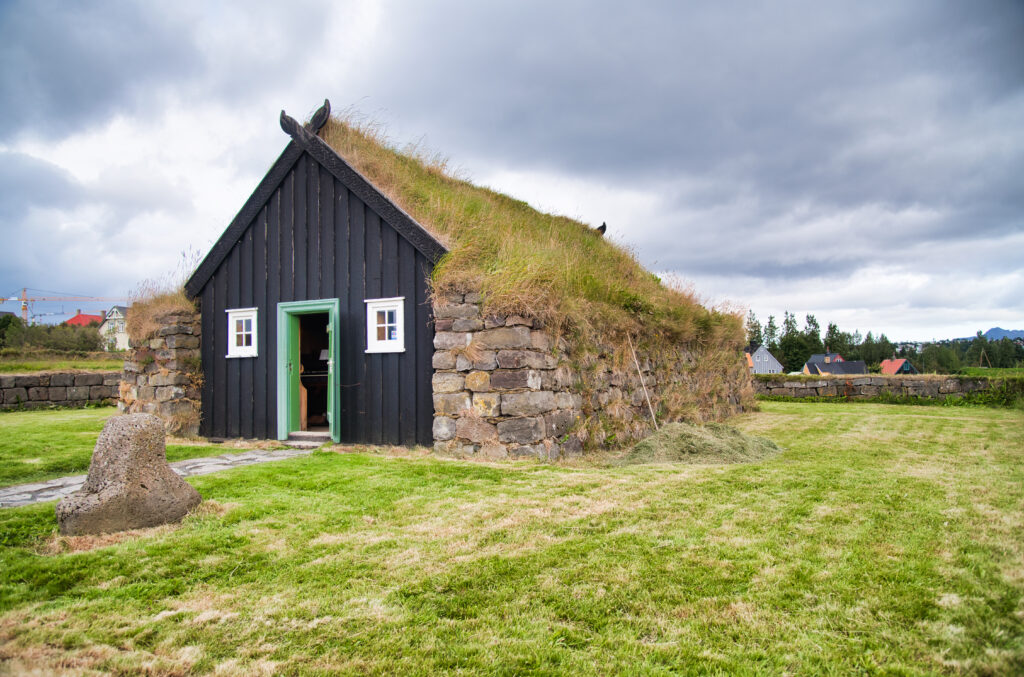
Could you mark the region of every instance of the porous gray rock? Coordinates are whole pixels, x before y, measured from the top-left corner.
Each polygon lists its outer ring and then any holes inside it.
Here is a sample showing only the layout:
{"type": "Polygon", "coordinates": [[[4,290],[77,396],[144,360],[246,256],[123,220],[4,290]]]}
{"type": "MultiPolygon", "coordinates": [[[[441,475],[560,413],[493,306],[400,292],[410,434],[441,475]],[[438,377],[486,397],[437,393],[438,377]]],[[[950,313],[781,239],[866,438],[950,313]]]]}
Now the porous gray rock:
{"type": "Polygon", "coordinates": [[[109,418],[95,446],[86,482],[80,490],[62,499],[56,506],[56,516],[61,533],[67,535],[96,534],[151,527],[180,520],[203,500],[197,490],[175,474],[166,461],[164,425],[158,417],[148,414],[130,414],[109,418]]]}

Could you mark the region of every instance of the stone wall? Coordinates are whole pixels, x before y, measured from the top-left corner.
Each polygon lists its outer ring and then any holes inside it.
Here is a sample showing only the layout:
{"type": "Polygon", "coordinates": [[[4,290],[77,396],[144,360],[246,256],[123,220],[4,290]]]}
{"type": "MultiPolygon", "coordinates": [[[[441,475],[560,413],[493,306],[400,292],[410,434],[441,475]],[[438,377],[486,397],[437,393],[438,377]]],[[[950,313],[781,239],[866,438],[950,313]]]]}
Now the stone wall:
{"type": "MultiPolygon", "coordinates": [[[[688,410],[694,418],[723,416],[740,410],[740,396],[720,365],[701,371],[693,369],[695,358],[682,349],[665,355],[651,355],[638,348],[636,361],[606,345],[575,355],[564,339],[559,339],[530,319],[519,316],[483,316],[479,293],[443,297],[434,302],[435,331],[433,364],[434,436],[436,451],[459,456],[556,458],[581,454],[584,448],[619,447],[646,436],[653,428],[651,412],[688,410]],[[687,397],[687,404],[675,401],[687,397]]],[[[738,357],[736,370],[749,397],[749,377],[738,357]]]]}
{"type": "Polygon", "coordinates": [[[43,373],[0,375],[0,408],[4,409],[62,407],[80,407],[89,404],[113,404],[117,398],[120,373],[116,372],[87,373],[79,372],[41,372],[43,373]]]}
{"type": "Polygon", "coordinates": [[[436,451],[459,456],[481,456],[486,458],[527,457],[554,459],[564,455],[577,455],[583,450],[579,438],[569,433],[582,415],[582,396],[570,392],[572,377],[549,334],[524,317],[481,317],[480,296],[472,293],[439,299],[434,305],[435,328],[432,384],[435,416],[433,426],[436,451]]]}
{"type": "Polygon", "coordinates": [[[949,397],[960,398],[966,394],[990,389],[995,382],[985,379],[951,376],[923,375],[891,376],[874,375],[835,377],[825,377],[818,379],[795,379],[779,375],[772,378],[754,378],[755,392],[760,395],[800,398],[807,397],[842,397],[852,399],[870,399],[888,392],[893,395],[939,399],[949,397]]]}
{"type": "Polygon", "coordinates": [[[185,313],[177,312],[155,318],[160,327],[152,338],[139,345],[133,343],[120,382],[118,407],[126,413],[152,413],[163,419],[167,430],[177,435],[194,436],[198,434],[201,402],[200,317],[198,313],[185,313]]]}

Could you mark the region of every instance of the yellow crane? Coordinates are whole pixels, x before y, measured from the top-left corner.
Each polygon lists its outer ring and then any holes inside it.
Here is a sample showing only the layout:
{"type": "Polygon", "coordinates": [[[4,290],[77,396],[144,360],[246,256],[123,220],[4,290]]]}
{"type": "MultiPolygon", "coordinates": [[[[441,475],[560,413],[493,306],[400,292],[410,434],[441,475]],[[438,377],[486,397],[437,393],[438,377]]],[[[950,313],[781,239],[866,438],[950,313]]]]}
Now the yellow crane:
{"type": "Polygon", "coordinates": [[[0,299],[0,303],[8,301],[20,301],[21,305],[21,318],[24,323],[28,325],[28,313],[29,303],[41,301],[76,301],[99,302],[125,302],[127,299],[112,297],[100,297],[69,295],[67,296],[49,296],[29,297],[27,293],[27,288],[23,288],[20,297],[13,297],[0,299]]]}

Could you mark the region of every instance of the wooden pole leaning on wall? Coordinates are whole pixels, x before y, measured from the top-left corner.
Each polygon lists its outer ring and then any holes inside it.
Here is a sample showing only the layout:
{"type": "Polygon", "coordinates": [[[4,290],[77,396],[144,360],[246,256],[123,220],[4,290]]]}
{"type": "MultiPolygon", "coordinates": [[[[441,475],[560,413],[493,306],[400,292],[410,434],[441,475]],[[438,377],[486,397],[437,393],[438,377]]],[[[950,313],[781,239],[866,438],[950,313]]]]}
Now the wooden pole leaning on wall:
{"type": "Polygon", "coordinates": [[[633,358],[644,393],[655,429],[660,430],[651,402],[648,391],[646,387],[640,366],[637,357],[636,353],[631,340],[631,336],[627,333],[627,337],[633,358]]]}

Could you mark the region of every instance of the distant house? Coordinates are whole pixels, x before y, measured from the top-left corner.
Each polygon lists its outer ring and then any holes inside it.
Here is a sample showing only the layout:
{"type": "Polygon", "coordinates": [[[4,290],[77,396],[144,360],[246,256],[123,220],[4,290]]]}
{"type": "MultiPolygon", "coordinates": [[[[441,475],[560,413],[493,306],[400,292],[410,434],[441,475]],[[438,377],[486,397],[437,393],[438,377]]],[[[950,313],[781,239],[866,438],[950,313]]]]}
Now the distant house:
{"type": "Polygon", "coordinates": [[[886,359],[881,362],[881,373],[889,375],[906,374],[917,374],[919,373],[907,359],[899,358],[901,359],[886,359]]]}
{"type": "Polygon", "coordinates": [[[750,373],[757,374],[774,374],[783,372],[783,366],[768,350],[764,345],[758,346],[751,344],[746,350],[747,360],[750,373]]]}
{"type": "Polygon", "coordinates": [[[845,360],[839,353],[825,353],[823,354],[814,354],[804,365],[802,373],[809,375],[842,375],[863,374],[867,373],[866,363],[862,360],[850,361],[845,360]]]}
{"type": "Polygon", "coordinates": [[[104,315],[83,314],[79,308],[75,313],[77,314],[63,323],[67,325],[86,327],[93,323],[100,324],[104,319],[104,315]]]}
{"type": "Polygon", "coordinates": [[[99,332],[103,339],[105,350],[128,350],[129,344],[125,321],[127,306],[113,306],[106,314],[99,328],[99,332]]]}

